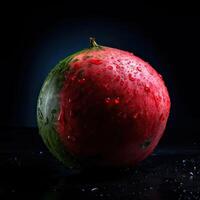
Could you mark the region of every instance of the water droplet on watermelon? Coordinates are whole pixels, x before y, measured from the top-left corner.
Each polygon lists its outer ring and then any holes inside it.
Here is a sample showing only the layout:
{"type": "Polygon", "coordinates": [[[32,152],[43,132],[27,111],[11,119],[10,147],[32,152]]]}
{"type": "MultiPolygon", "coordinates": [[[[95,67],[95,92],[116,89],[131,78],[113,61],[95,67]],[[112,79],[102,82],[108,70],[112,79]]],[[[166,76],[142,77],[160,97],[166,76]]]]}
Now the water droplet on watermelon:
{"type": "Polygon", "coordinates": [[[117,104],[121,103],[120,102],[120,98],[118,97],[114,99],[114,103],[117,104]]]}
{"type": "Polygon", "coordinates": [[[106,67],[110,70],[112,70],[114,68],[111,66],[106,67]]]}
{"type": "Polygon", "coordinates": [[[68,135],[67,138],[67,140],[74,142],[76,141],[76,138],[74,136],[68,135]]]}
{"type": "Polygon", "coordinates": [[[160,73],[159,76],[162,80],[163,78],[161,74],[160,73]]]}
{"type": "Polygon", "coordinates": [[[124,85],[124,81],[122,79],[120,82],[121,87],[122,86],[124,85]]]}
{"type": "Polygon", "coordinates": [[[134,81],[135,79],[130,73],[128,76],[130,81],[134,81]]]}
{"type": "Polygon", "coordinates": [[[88,61],[92,64],[98,65],[102,64],[102,61],[99,59],[91,59],[88,61]]]}
{"type": "Polygon", "coordinates": [[[121,67],[117,64],[116,63],[116,68],[119,69],[121,67]]]}
{"type": "Polygon", "coordinates": [[[136,69],[141,72],[142,71],[141,67],[137,66],[137,68],[136,69]]]}
{"type": "Polygon", "coordinates": [[[139,113],[137,111],[133,116],[134,119],[137,119],[139,115],[139,113]]]}
{"type": "Polygon", "coordinates": [[[74,81],[76,78],[76,76],[72,76],[71,75],[70,80],[74,81]]]}
{"type": "Polygon", "coordinates": [[[108,104],[109,104],[111,100],[110,97],[106,97],[105,99],[105,103],[108,104]]]}
{"type": "Polygon", "coordinates": [[[147,93],[151,91],[150,90],[149,86],[145,85],[144,89],[147,93]]]}
{"type": "Polygon", "coordinates": [[[85,78],[81,78],[83,79],[79,79],[78,81],[81,85],[82,84],[85,82],[85,78]]]}

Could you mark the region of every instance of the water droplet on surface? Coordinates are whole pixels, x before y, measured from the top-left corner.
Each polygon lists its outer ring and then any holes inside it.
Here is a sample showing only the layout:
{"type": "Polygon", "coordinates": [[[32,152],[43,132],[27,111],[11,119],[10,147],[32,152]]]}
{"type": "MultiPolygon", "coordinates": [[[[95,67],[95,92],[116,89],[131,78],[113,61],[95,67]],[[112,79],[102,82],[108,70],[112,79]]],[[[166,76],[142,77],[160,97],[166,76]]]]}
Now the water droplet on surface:
{"type": "Polygon", "coordinates": [[[144,89],[147,93],[151,91],[150,90],[149,86],[145,85],[144,89]]]}
{"type": "Polygon", "coordinates": [[[67,138],[67,140],[74,142],[76,141],[76,138],[74,136],[68,135],[67,138]]]}
{"type": "Polygon", "coordinates": [[[188,173],[192,176],[194,175],[193,172],[188,173]]]}
{"type": "Polygon", "coordinates": [[[72,76],[71,75],[70,80],[74,81],[76,78],[76,76],[72,76]]]}
{"type": "Polygon", "coordinates": [[[136,69],[141,72],[142,71],[141,67],[137,66],[137,68],[136,69]]]}
{"type": "Polygon", "coordinates": [[[85,82],[85,78],[81,78],[83,79],[79,79],[78,81],[81,85],[82,84],[85,82]]]}
{"type": "Polygon", "coordinates": [[[159,76],[162,80],[163,78],[161,74],[160,73],[159,76]]]}
{"type": "Polygon", "coordinates": [[[139,115],[138,111],[137,114],[136,112],[133,116],[134,119],[137,119],[139,115]]]}
{"type": "Polygon", "coordinates": [[[134,81],[135,79],[130,73],[128,76],[130,81],[134,81]]]}
{"type": "Polygon", "coordinates": [[[117,104],[121,103],[120,102],[120,98],[118,97],[114,99],[114,103],[117,104]]]}
{"type": "Polygon", "coordinates": [[[110,70],[112,70],[114,68],[111,66],[106,67],[110,70]]]}
{"type": "Polygon", "coordinates": [[[98,59],[91,59],[88,61],[92,64],[98,65],[102,64],[102,60],[98,59]]]}
{"type": "Polygon", "coordinates": [[[105,103],[108,104],[109,104],[111,100],[110,97],[106,97],[105,99],[105,103]]]}
{"type": "Polygon", "coordinates": [[[97,189],[99,188],[95,187],[90,190],[93,192],[99,190],[97,189]]]}
{"type": "Polygon", "coordinates": [[[119,69],[121,67],[117,64],[116,63],[116,68],[119,69]]]}
{"type": "Polygon", "coordinates": [[[120,83],[120,84],[122,87],[124,83],[125,82],[121,80],[120,83]]]}
{"type": "Polygon", "coordinates": [[[68,100],[69,104],[71,102],[71,98],[69,98],[68,100]]]}

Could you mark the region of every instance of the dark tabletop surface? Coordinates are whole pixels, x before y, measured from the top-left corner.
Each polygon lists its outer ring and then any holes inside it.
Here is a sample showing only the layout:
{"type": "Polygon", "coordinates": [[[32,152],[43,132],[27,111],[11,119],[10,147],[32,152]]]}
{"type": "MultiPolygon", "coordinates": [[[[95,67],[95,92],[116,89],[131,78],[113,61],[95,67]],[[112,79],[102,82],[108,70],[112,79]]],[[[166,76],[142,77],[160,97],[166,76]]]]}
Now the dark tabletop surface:
{"type": "Polygon", "coordinates": [[[200,200],[200,152],[198,143],[173,145],[159,145],[151,156],[134,168],[98,170],[78,171],[73,171],[66,169],[57,161],[51,155],[46,148],[37,133],[37,129],[19,129],[13,128],[8,130],[4,128],[1,130],[0,139],[0,200],[7,199],[26,199],[49,200],[74,199],[136,199],[147,200],[196,199],[200,200]]]}

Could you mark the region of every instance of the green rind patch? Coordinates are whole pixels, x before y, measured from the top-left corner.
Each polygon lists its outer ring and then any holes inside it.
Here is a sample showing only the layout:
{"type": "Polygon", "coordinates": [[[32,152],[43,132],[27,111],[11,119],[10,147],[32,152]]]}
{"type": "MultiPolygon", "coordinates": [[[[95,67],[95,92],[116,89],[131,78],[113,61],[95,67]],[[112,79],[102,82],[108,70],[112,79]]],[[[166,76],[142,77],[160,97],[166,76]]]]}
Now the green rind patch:
{"type": "Polygon", "coordinates": [[[39,133],[41,136],[44,142],[52,154],[66,166],[71,168],[76,167],[80,167],[78,162],[71,153],[69,153],[61,142],[58,134],[56,130],[56,122],[60,108],[59,107],[59,93],[63,85],[64,79],[64,73],[69,70],[69,64],[75,56],[82,52],[87,50],[83,50],[66,58],[57,64],[51,71],[47,77],[43,85],[38,98],[37,111],[37,121],[39,129],[39,133]]]}

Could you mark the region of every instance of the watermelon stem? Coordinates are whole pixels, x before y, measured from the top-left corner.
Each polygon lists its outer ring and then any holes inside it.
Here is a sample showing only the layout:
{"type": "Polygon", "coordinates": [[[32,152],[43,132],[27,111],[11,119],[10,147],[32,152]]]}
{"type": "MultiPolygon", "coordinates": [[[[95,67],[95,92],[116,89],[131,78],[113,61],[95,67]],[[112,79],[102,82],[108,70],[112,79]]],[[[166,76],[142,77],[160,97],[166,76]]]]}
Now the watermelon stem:
{"type": "Polygon", "coordinates": [[[96,42],[94,37],[90,37],[89,40],[90,38],[90,47],[99,47],[99,46],[96,42]]]}

